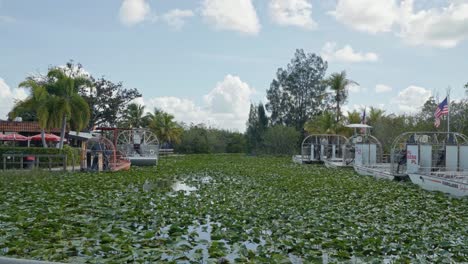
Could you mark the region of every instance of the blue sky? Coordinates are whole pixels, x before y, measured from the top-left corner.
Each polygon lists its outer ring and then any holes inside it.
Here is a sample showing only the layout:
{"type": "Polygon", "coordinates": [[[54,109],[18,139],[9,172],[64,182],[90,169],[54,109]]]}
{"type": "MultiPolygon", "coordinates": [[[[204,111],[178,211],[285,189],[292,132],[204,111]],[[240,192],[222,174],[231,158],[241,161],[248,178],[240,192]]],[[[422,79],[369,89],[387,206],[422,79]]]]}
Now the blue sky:
{"type": "Polygon", "coordinates": [[[29,74],[44,73],[50,65],[62,65],[70,59],[82,63],[87,71],[97,76],[103,75],[116,82],[121,80],[125,86],[138,88],[145,96],[139,101],[149,108],[160,107],[174,114],[180,122],[204,122],[214,126],[244,131],[250,102],[265,101],[265,93],[278,67],[284,67],[292,57],[296,48],[321,55],[329,61],[328,75],[337,71],[346,70],[350,78],[359,83],[359,87],[350,87],[350,97],[346,109],[358,109],[364,106],[383,107],[387,112],[408,113],[415,112],[430,95],[444,96],[446,87],[452,86],[452,98],[464,97],[463,84],[468,82],[468,0],[321,0],[199,0],[195,1],[171,0],[99,0],[66,1],[46,0],[29,1],[23,0],[0,0],[0,116],[4,117],[15,99],[25,98],[26,92],[16,87],[29,74]]]}

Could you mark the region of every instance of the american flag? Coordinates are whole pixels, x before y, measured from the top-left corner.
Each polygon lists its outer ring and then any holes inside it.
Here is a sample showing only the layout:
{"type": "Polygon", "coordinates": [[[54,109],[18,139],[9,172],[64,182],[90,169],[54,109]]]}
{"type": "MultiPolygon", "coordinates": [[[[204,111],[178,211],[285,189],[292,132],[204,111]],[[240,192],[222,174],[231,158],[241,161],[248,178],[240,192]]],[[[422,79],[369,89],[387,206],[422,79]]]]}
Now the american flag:
{"type": "Polygon", "coordinates": [[[447,96],[438,106],[435,111],[434,115],[435,119],[435,124],[434,122],[435,127],[439,127],[440,125],[440,118],[442,115],[446,115],[449,113],[449,109],[447,101],[447,96]]]}

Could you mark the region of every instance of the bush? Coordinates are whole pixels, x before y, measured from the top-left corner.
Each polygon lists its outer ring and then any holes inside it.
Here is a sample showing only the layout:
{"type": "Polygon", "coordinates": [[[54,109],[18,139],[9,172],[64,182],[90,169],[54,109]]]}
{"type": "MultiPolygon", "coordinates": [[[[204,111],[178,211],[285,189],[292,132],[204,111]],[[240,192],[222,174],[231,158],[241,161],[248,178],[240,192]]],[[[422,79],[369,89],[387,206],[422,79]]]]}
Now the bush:
{"type": "Polygon", "coordinates": [[[44,148],[32,147],[28,148],[24,147],[0,147],[0,159],[4,153],[28,154],[35,155],[43,154],[48,155],[56,155],[63,154],[67,155],[67,165],[80,165],[80,149],[75,148],[65,145],[62,150],[55,148],[44,148]]]}
{"type": "Polygon", "coordinates": [[[293,128],[280,125],[279,125],[268,128],[265,134],[264,142],[266,154],[279,155],[290,155],[294,154],[297,150],[298,143],[299,141],[300,133],[293,128]]]}
{"type": "Polygon", "coordinates": [[[183,131],[180,143],[174,146],[175,151],[179,153],[185,153],[189,154],[198,153],[243,153],[246,149],[246,143],[243,134],[226,130],[212,128],[208,128],[202,124],[200,125],[193,125],[183,131]]]}

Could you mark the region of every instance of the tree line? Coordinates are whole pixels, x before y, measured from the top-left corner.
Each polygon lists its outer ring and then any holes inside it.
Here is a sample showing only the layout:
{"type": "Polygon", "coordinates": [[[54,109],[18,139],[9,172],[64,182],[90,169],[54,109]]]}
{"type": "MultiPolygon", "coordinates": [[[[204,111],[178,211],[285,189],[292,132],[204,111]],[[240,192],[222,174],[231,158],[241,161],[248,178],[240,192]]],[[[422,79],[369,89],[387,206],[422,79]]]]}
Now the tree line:
{"type": "MultiPolygon", "coordinates": [[[[345,71],[325,75],[329,64],[318,55],[298,49],[286,67],[278,69],[267,91],[267,103],[251,104],[245,132],[243,133],[209,127],[203,124],[186,124],[176,121],[174,116],[159,108],[151,109],[133,102],[142,94],[135,88],[126,88],[121,81],[116,83],[102,76],[97,78],[85,72],[81,64],[70,61],[63,67],[50,67],[46,75],[29,75],[19,86],[30,90],[29,96],[25,100],[17,101],[9,116],[10,120],[19,117],[26,121],[38,121],[43,134],[52,128],[60,127],[62,139],[67,128],[81,131],[93,129],[97,127],[144,128],[151,129],[158,137],[163,147],[172,148],[181,153],[247,153],[255,155],[262,154],[292,154],[298,152],[301,140],[309,134],[319,133],[351,135],[352,131],[346,128],[347,123],[361,123],[361,111],[343,112],[343,105],[347,103],[349,86],[359,84],[349,78],[345,71]]],[[[416,114],[408,115],[387,114],[384,110],[373,107],[367,109],[367,124],[373,126],[373,134],[388,148],[396,136],[405,131],[435,131],[433,114],[437,104],[432,96],[416,114]]],[[[451,129],[468,135],[468,98],[451,103],[451,129]]],[[[438,130],[446,129],[445,122],[438,130]]],[[[464,87],[468,95],[468,82],[464,87]]],[[[64,146],[61,140],[59,147],[64,146]]]]}
{"type": "MultiPolygon", "coordinates": [[[[345,71],[333,73],[326,77],[326,72],[328,65],[320,56],[298,49],[288,65],[284,68],[279,68],[267,91],[267,98],[266,109],[271,115],[267,117],[263,104],[251,105],[246,133],[247,143],[247,149],[248,153],[281,154],[287,154],[298,153],[301,141],[309,134],[339,134],[350,137],[354,131],[346,127],[347,124],[362,123],[362,112],[366,111],[365,123],[373,127],[372,132],[381,142],[387,153],[394,139],[403,132],[420,131],[447,131],[447,125],[445,121],[438,129],[434,125],[434,114],[437,104],[434,97],[429,98],[418,112],[412,115],[387,113],[383,110],[375,107],[343,113],[342,108],[348,98],[348,89],[353,85],[358,85],[358,83],[348,78],[345,71]]],[[[468,97],[460,100],[451,102],[450,114],[451,118],[450,126],[451,130],[468,135],[468,97]]],[[[464,87],[468,96],[468,82],[464,87]]]]}

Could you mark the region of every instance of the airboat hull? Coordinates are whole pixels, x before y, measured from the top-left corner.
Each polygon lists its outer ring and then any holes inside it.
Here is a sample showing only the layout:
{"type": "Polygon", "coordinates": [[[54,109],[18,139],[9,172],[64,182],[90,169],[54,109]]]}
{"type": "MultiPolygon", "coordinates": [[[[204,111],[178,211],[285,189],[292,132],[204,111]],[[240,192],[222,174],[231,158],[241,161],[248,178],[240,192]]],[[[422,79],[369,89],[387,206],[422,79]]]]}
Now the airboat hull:
{"type": "Polygon", "coordinates": [[[127,157],[133,166],[156,166],[157,164],[158,158],[156,157],[127,157]]]}
{"type": "Polygon", "coordinates": [[[302,155],[296,155],[292,157],[292,161],[295,163],[300,164],[320,164],[324,162],[320,160],[311,160],[306,156],[303,157],[302,155]]]}
{"type": "Polygon", "coordinates": [[[324,160],[324,165],[328,168],[334,169],[343,168],[352,168],[352,165],[347,165],[341,160],[324,160]]]}
{"type": "Polygon", "coordinates": [[[131,166],[131,162],[127,160],[122,160],[116,164],[115,165],[111,167],[111,171],[125,171],[129,170],[131,166]]]}
{"type": "Polygon", "coordinates": [[[354,170],[360,175],[367,176],[371,176],[377,179],[396,180],[400,180],[408,177],[405,175],[396,175],[392,173],[391,174],[390,164],[379,164],[381,165],[370,166],[354,165],[354,170]]]}
{"type": "Polygon", "coordinates": [[[393,181],[395,179],[395,175],[391,174],[388,167],[388,169],[383,167],[370,167],[366,166],[354,165],[354,170],[355,170],[357,174],[365,176],[371,176],[377,179],[382,179],[389,180],[393,181]]]}
{"type": "Polygon", "coordinates": [[[430,191],[438,191],[449,194],[453,196],[459,197],[463,197],[468,196],[468,179],[465,177],[460,177],[463,182],[436,176],[414,173],[410,173],[409,177],[414,184],[419,185],[423,189],[430,191]]]}

